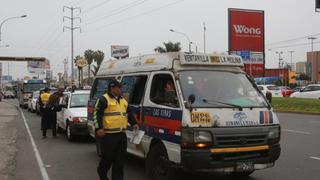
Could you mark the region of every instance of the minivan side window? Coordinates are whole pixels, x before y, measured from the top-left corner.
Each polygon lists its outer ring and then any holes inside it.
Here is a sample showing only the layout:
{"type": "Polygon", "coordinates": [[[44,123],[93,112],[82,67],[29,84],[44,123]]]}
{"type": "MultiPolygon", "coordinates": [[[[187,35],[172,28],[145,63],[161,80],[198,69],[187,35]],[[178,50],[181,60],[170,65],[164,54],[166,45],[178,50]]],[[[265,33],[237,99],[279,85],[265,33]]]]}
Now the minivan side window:
{"type": "Polygon", "coordinates": [[[150,100],[154,103],[166,106],[175,107],[175,108],[179,107],[179,103],[176,91],[176,89],[172,76],[168,74],[158,74],[154,76],[152,82],[150,96],[150,100]]]}
{"type": "Polygon", "coordinates": [[[140,104],[144,93],[145,87],[147,80],[147,75],[138,75],[134,76],[124,76],[121,82],[122,86],[121,89],[124,97],[128,102],[130,104],[134,105],[138,105],[140,104]]]}
{"type": "Polygon", "coordinates": [[[107,90],[107,89],[109,82],[114,78],[99,78],[98,80],[97,78],[93,88],[93,93],[91,94],[91,98],[96,99],[100,98],[107,90]]]}

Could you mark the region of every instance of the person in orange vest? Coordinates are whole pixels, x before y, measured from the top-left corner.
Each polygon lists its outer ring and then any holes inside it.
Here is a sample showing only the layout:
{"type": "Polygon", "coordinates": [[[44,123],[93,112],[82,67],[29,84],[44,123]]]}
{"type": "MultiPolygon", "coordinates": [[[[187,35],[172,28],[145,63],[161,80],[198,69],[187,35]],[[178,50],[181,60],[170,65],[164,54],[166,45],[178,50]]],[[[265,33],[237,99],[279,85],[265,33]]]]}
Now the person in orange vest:
{"type": "Polygon", "coordinates": [[[108,171],[112,164],[112,180],[124,180],[124,162],[126,154],[127,144],[127,137],[125,131],[129,122],[135,131],[139,129],[136,121],[128,108],[128,103],[121,95],[121,84],[116,80],[112,80],[108,85],[108,92],[98,99],[95,108],[94,116],[94,120],[96,131],[98,138],[100,138],[102,155],[97,170],[100,180],[108,180],[107,175],[108,171]]]}
{"type": "Polygon", "coordinates": [[[42,118],[41,119],[41,126],[42,134],[43,138],[46,138],[46,131],[49,126],[48,118],[49,120],[47,109],[46,107],[48,103],[50,96],[50,91],[48,87],[47,86],[44,90],[43,94],[42,92],[39,98],[39,103],[41,111],[42,118]]]}

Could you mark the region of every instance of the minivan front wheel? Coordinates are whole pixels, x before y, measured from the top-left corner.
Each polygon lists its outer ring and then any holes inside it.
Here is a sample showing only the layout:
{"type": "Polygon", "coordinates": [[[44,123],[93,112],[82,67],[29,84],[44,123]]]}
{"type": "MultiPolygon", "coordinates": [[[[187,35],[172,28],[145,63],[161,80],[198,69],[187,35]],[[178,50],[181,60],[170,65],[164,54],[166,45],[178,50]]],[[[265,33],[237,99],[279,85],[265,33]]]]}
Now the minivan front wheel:
{"type": "Polygon", "coordinates": [[[154,146],[153,146],[148,154],[146,161],[146,172],[152,179],[153,180],[170,180],[175,178],[175,170],[174,168],[170,166],[170,162],[165,148],[164,145],[163,145],[159,143],[154,146]]]}

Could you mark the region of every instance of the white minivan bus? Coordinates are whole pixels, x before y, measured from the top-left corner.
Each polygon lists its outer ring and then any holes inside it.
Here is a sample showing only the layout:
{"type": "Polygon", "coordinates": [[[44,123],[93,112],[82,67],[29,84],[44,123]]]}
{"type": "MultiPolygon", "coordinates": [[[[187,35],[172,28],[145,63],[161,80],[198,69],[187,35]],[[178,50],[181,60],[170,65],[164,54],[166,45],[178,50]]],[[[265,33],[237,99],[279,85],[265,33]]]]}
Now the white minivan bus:
{"type": "MultiPolygon", "coordinates": [[[[273,113],[270,105],[251,78],[242,71],[243,63],[241,57],[228,55],[193,53],[176,52],[148,55],[125,59],[105,61],[102,65],[95,79],[88,104],[88,126],[91,136],[95,137],[95,130],[93,120],[93,115],[96,100],[105,93],[109,80],[116,79],[122,82],[123,95],[127,100],[130,108],[139,125],[141,130],[145,132],[140,144],[134,144],[129,141],[133,137],[133,132],[129,126],[126,132],[128,137],[128,152],[132,154],[146,159],[146,172],[154,179],[170,179],[174,174],[174,170],[178,168],[190,172],[226,172],[241,176],[247,176],[257,170],[273,167],[275,162],[280,157],[280,126],[277,116],[273,113]]],[[[97,149],[99,153],[99,143],[97,139],[97,149]]]]}

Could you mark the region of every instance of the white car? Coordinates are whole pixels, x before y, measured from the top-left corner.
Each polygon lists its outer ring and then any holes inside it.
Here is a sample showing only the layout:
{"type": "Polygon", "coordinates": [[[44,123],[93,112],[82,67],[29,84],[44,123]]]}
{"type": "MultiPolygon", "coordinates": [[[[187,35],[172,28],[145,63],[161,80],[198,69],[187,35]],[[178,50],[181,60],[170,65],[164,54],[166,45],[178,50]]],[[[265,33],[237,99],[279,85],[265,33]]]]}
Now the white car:
{"type": "Polygon", "coordinates": [[[90,91],[86,90],[76,90],[78,91],[70,92],[65,92],[63,98],[61,102],[62,106],[62,110],[59,112],[57,112],[57,128],[58,132],[64,131],[66,134],[67,139],[70,141],[74,140],[76,136],[84,136],[89,135],[89,134],[87,126],[87,105],[89,97],[90,91]]]}
{"type": "Polygon", "coordinates": [[[36,112],[36,105],[39,98],[39,92],[41,91],[37,91],[33,92],[31,97],[29,98],[28,103],[28,111],[32,112],[36,112]]]}
{"type": "Polygon", "coordinates": [[[290,95],[291,98],[307,98],[316,99],[320,99],[320,84],[312,84],[310,85],[309,85],[305,87],[299,91],[295,92],[290,95]]]}
{"type": "Polygon", "coordinates": [[[272,97],[283,97],[281,90],[278,86],[274,85],[258,85],[259,90],[260,90],[265,96],[267,92],[271,92],[272,93],[272,97]]]}

